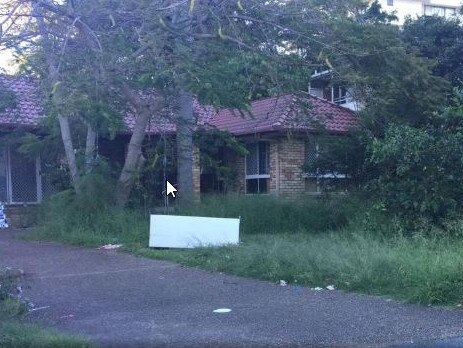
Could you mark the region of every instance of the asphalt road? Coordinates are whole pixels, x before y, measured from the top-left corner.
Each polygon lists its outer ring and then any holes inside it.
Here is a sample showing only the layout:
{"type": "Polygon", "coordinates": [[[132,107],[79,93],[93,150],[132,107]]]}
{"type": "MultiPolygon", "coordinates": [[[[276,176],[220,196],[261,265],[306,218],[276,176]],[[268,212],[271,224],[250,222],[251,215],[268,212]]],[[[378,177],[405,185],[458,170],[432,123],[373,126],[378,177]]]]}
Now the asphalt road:
{"type": "MultiPolygon", "coordinates": [[[[337,346],[373,347],[394,346],[436,339],[463,336],[463,311],[403,304],[372,296],[349,294],[338,291],[316,291],[305,288],[280,285],[182,267],[173,263],[146,259],[114,251],[105,251],[65,246],[53,243],[19,241],[11,237],[15,231],[0,230],[0,267],[15,267],[23,269],[28,276],[25,294],[39,309],[27,314],[29,320],[38,321],[66,332],[84,335],[103,346],[116,347],[148,346],[161,347],[300,347],[337,346]],[[219,314],[212,313],[217,308],[231,308],[231,313],[219,314]]],[[[453,347],[462,340],[446,340],[453,347]]],[[[431,342],[429,347],[439,345],[431,342]]]]}

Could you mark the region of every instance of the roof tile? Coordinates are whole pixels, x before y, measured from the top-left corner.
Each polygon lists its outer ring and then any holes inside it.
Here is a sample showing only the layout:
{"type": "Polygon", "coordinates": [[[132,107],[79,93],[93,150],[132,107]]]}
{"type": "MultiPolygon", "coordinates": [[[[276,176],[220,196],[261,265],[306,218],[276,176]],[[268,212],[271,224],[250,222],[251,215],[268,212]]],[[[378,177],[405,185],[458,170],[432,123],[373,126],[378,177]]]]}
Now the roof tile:
{"type": "MultiPolygon", "coordinates": [[[[313,96],[305,94],[290,94],[268,98],[252,102],[249,110],[227,109],[228,108],[217,109],[211,106],[204,106],[194,99],[193,109],[197,126],[204,126],[209,125],[236,135],[242,135],[276,131],[306,131],[313,132],[322,128],[331,133],[344,133],[356,125],[357,121],[355,113],[350,110],[313,96]]],[[[37,126],[44,115],[40,102],[37,83],[28,77],[0,75],[0,83],[10,89],[16,94],[18,103],[17,107],[0,112],[0,125],[7,126],[37,126]]],[[[153,116],[146,130],[148,133],[159,134],[164,132],[169,133],[175,133],[175,125],[171,117],[167,119],[153,116]]],[[[129,111],[124,117],[124,122],[129,132],[133,129],[135,122],[134,113],[129,111]]]]}

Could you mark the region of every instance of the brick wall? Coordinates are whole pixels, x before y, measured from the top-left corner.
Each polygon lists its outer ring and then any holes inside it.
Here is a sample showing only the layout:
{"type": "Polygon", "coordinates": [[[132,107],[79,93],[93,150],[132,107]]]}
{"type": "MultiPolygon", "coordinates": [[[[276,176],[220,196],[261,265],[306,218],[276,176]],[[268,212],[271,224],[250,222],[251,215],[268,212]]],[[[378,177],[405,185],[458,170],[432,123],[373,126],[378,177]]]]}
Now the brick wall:
{"type": "Polygon", "coordinates": [[[245,156],[238,156],[237,154],[236,159],[236,166],[238,175],[237,182],[237,188],[236,188],[238,193],[245,193],[246,188],[245,173],[245,156]]]}
{"type": "Polygon", "coordinates": [[[271,142],[269,148],[270,146],[270,161],[269,165],[270,167],[269,192],[275,194],[279,193],[280,186],[279,177],[280,177],[279,162],[280,141],[275,142],[271,142]]]}
{"type": "Polygon", "coordinates": [[[286,138],[281,141],[279,149],[279,154],[280,188],[279,193],[282,195],[293,195],[302,194],[305,189],[305,180],[303,176],[303,171],[302,167],[305,160],[305,141],[300,139],[288,139],[286,138]]]}
{"type": "Polygon", "coordinates": [[[200,165],[200,153],[199,149],[195,146],[193,149],[193,166],[192,170],[193,178],[193,191],[195,195],[195,196],[199,197],[200,193],[200,178],[201,174],[200,165]]]}
{"type": "MultiPolygon", "coordinates": [[[[270,156],[269,170],[270,178],[268,184],[269,193],[285,196],[294,196],[294,194],[302,194],[305,190],[305,180],[302,168],[304,164],[306,155],[305,146],[305,140],[299,139],[290,139],[286,137],[276,139],[269,140],[269,148],[270,156]]],[[[245,188],[246,184],[245,177],[245,156],[236,156],[226,160],[238,170],[238,182],[233,191],[240,193],[245,193],[245,188]]]]}
{"type": "Polygon", "coordinates": [[[30,227],[36,222],[37,216],[38,205],[29,205],[25,206],[21,205],[4,205],[5,213],[8,221],[9,227],[20,228],[30,227]]]}
{"type": "Polygon", "coordinates": [[[301,139],[291,139],[284,137],[275,142],[270,144],[270,192],[273,193],[284,196],[296,195],[301,194],[305,191],[305,180],[303,176],[303,171],[302,167],[305,161],[305,141],[301,139]]]}

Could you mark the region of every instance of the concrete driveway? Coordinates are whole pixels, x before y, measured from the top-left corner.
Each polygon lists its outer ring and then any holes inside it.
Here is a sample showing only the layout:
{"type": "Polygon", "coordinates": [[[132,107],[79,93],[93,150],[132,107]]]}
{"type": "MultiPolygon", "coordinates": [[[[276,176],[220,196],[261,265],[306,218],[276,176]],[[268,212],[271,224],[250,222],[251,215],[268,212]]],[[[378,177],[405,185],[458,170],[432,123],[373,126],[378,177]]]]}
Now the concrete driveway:
{"type": "Polygon", "coordinates": [[[292,286],[283,287],[276,284],[203,271],[180,266],[169,262],[151,260],[113,251],[105,251],[66,246],[53,243],[19,241],[13,238],[14,231],[0,230],[0,267],[21,267],[29,276],[29,288],[25,290],[26,295],[39,309],[28,314],[29,319],[38,321],[66,332],[81,334],[104,346],[116,347],[149,346],[189,347],[326,346],[384,346],[463,335],[463,311],[408,305],[371,296],[350,294],[329,290],[318,291],[292,286]],[[224,314],[212,313],[217,308],[231,308],[232,312],[224,314]]]}

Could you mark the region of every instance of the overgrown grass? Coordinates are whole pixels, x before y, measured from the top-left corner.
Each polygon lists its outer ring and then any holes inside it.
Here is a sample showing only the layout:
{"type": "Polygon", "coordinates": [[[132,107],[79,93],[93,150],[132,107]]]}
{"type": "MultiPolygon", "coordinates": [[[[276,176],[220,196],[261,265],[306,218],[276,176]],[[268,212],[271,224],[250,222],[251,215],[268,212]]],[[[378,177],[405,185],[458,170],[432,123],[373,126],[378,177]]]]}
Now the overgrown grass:
{"type": "Polygon", "coordinates": [[[208,216],[241,217],[241,245],[219,248],[205,248],[190,250],[156,250],[148,248],[148,217],[133,211],[122,211],[115,209],[102,209],[91,216],[83,211],[72,210],[72,205],[64,208],[58,199],[48,205],[44,223],[31,237],[36,238],[57,240],[68,243],[95,246],[108,243],[123,243],[126,251],[152,258],[170,260],[191,266],[277,282],[281,279],[293,284],[306,285],[311,287],[333,285],[338,289],[393,297],[410,302],[426,304],[457,305],[463,302],[463,239],[455,237],[404,237],[402,233],[397,233],[393,224],[374,215],[365,213],[367,208],[356,201],[336,198],[330,200],[310,199],[300,202],[277,201],[274,197],[251,197],[227,198],[211,197],[192,207],[178,209],[176,214],[208,216]]]}
{"type": "Polygon", "coordinates": [[[45,329],[37,325],[23,323],[16,320],[7,320],[5,321],[0,318],[0,347],[9,348],[33,348],[37,347],[58,348],[88,348],[92,346],[89,343],[82,339],[62,334],[54,330],[49,329],[45,329]]]}
{"type": "Polygon", "coordinates": [[[260,235],[245,237],[242,245],[234,247],[216,248],[206,248],[194,250],[155,250],[146,248],[131,250],[138,254],[148,257],[175,261],[185,265],[277,282],[283,280],[295,285],[306,285],[312,287],[325,287],[332,284],[339,289],[364,293],[389,296],[409,302],[426,304],[457,305],[463,303],[463,241],[415,240],[402,237],[391,239],[370,236],[363,233],[353,233],[348,230],[321,235],[292,234],[280,235],[260,235]]]}
{"type": "MultiPolygon", "coordinates": [[[[66,348],[89,348],[93,346],[86,340],[82,338],[63,334],[51,329],[47,329],[34,324],[26,323],[22,320],[26,312],[26,308],[24,304],[15,299],[8,297],[3,293],[0,297],[0,347],[9,348],[33,348],[37,347],[66,348]]],[[[0,284],[7,284],[0,279],[0,284]]]]}
{"type": "Polygon", "coordinates": [[[202,199],[201,204],[192,205],[188,207],[179,207],[178,215],[193,215],[200,216],[240,218],[241,233],[245,235],[290,233],[294,232],[317,233],[337,229],[347,224],[352,211],[351,206],[345,197],[340,196],[330,199],[323,197],[302,197],[291,200],[281,200],[274,196],[260,196],[253,195],[236,197],[218,196],[207,196],[202,199]]]}

